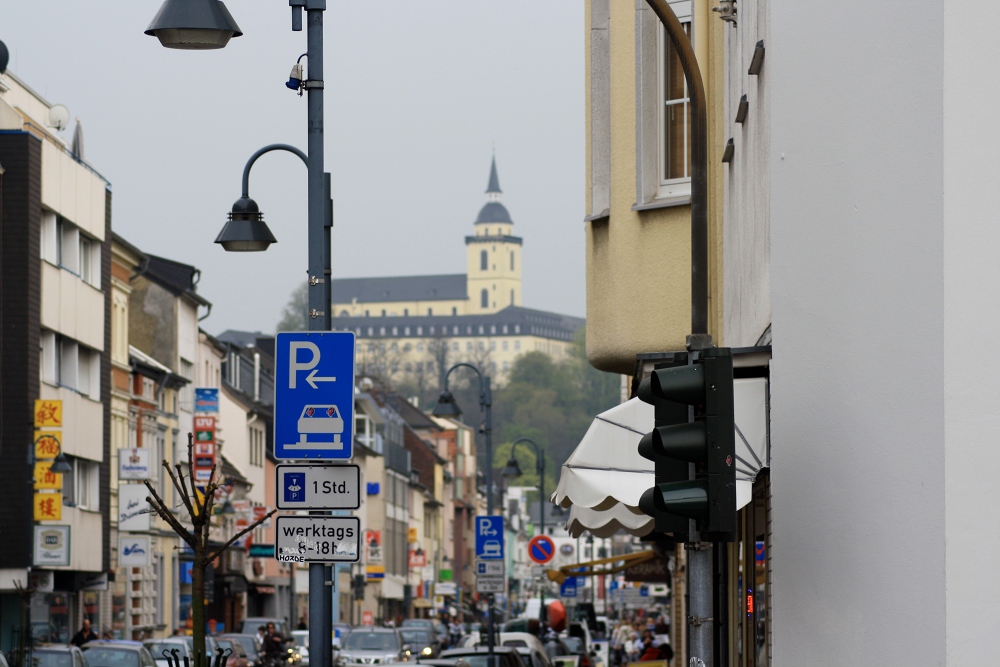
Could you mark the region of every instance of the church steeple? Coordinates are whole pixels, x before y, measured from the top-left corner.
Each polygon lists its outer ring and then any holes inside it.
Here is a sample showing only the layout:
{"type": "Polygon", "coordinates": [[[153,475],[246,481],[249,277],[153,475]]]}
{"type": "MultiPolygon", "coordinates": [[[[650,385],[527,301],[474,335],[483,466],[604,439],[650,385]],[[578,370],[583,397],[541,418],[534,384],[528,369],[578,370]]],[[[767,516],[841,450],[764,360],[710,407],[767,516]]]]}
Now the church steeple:
{"type": "Polygon", "coordinates": [[[488,196],[488,201],[493,202],[499,202],[502,192],[499,185],[495,158],[495,154],[492,159],[488,187],[486,192],[488,196]]]}

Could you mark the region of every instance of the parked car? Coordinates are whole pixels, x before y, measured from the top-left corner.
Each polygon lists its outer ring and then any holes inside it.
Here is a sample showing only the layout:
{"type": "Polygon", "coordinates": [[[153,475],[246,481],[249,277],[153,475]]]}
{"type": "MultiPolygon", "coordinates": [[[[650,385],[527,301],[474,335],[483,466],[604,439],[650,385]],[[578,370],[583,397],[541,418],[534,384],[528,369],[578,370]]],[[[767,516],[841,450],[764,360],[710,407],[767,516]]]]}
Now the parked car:
{"type": "Polygon", "coordinates": [[[494,647],[494,661],[490,664],[487,646],[474,646],[476,647],[451,649],[441,653],[441,658],[450,659],[457,659],[467,663],[471,667],[526,667],[516,647],[498,646],[494,647]]]}
{"type": "Polygon", "coordinates": [[[382,628],[366,627],[352,630],[343,643],[337,662],[338,667],[354,667],[362,665],[375,665],[409,660],[408,648],[404,642],[399,630],[392,628],[382,628]]]}
{"type": "Polygon", "coordinates": [[[219,639],[228,639],[238,641],[246,653],[249,667],[262,667],[263,663],[262,658],[262,648],[260,640],[256,634],[223,634],[218,636],[219,639]]]}
{"type": "Polygon", "coordinates": [[[71,645],[61,645],[54,644],[37,646],[31,650],[32,662],[32,667],[87,667],[87,661],[82,652],[78,647],[71,645]]]}
{"type": "Polygon", "coordinates": [[[173,637],[175,638],[152,640],[146,640],[143,644],[151,654],[158,667],[171,667],[171,661],[165,655],[172,656],[175,649],[182,665],[184,658],[192,659],[193,654],[189,644],[180,637],[173,637]]]}
{"type": "MultiPolygon", "coordinates": [[[[217,655],[217,650],[219,647],[215,637],[210,635],[206,635],[205,640],[206,654],[213,656],[217,655]]],[[[186,635],[175,638],[186,642],[193,655],[194,652],[194,637],[191,635],[186,635]]]]}
{"type": "Polygon", "coordinates": [[[402,627],[400,630],[405,645],[409,646],[412,653],[419,656],[428,658],[437,657],[441,650],[441,647],[437,637],[433,631],[432,627],[411,627],[402,627]]]}
{"type": "Polygon", "coordinates": [[[227,652],[228,657],[226,667],[249,667],[249,662],[247,654],[241,643],[234,639],[226,638],[219,636],[216,640],[220,648],[227,652]]]}
{"type": "Polygon", "coordinates": [[[292,632],[292,634],[295,640],[296,649],[295,647],[296,654],[300,657],[300,663],[302,667],[308,667],[309,663],[309,630],[296,630],[292,632]]]}
{"type": "Polygon", "coordinates": [[[157,667],[155,662],[150,652],[141,642],[122,640],[96,640],[84,644],[82,648],[88,667],[157,667]]]}

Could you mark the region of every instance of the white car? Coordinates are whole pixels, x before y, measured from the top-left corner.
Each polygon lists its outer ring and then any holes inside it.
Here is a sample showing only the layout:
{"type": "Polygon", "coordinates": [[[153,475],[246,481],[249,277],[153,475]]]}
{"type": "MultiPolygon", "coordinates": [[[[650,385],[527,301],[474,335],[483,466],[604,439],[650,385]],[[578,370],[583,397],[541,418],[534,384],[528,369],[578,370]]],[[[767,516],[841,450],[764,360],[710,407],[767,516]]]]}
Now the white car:
{"type": "Polygon", "coordinates": [[[168,639],[146,640],[143,644],[149,651],[156,663],[157,667],[172,667],[170,662],[164,655],[165,650],[171,656],[174,649],[176,651],[182,665],[185,658],[193,660],[188,643],[182,639],[168,639]]]}
{"type": "Polygon", "coordinates": [[[292,632],[292,636],[294,637],[296,646],[295,652],[301,657],[300,665],[303,667],[308,667],[309,663],[309,634],[308,630],[297,630],[292,632]]]}

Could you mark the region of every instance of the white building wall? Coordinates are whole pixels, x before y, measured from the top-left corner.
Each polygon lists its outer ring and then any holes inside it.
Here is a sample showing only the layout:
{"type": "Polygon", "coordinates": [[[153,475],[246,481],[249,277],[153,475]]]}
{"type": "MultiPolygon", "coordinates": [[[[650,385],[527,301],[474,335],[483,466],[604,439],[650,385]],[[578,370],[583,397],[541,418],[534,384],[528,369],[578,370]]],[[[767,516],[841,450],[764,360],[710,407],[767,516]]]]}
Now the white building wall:
{"type": "MultiPolygon", "coordinates": [[[[951,344],[971,344],[986,352],[996,334],[995,306],[976,301],[971,313],[958,315],[975,274],[984,279],[983,264],[996,247],[968,234],[984,223],[982,207],[973,208],[974,219],[961,220],[964,203],[943,208],[943,1],[903,6],[857,1],[823,3],[771,0],[770,35],[764,66],[771,92],[771,288],[774,350],[771,381],[773,533],[772,537],[774,666],[876,664],[895,665],[992,664],[999,617],[965,591],[996,589],[996,567],[985,564],[986,554],[996,554],[996,457],[983,446],[991,421],[957,407],[967,387],[983,390],[971,405],[996,405],[990,355],[950,353],[946,377],[944,351],[951,344]],[[966,510],[973,534],[948,527],[945,517],[966,510]],[[945,630],[976,616],[949,653],[945,630]],[[946,235],[944,222],[962,224],[955,231],[946,235]],[[949,240],[947,263],[941,242],[949,240]],[[948,301],[941,276],[948,276],[948,301]]],[[[979,74],[995,41],[987,32],[979,42],[966,31],[985,18],[966,14],[953,45],[979,74]]],[[[980,163],[950,153],[949,183],[987,166],[995,183],[996,161],[980,163]]],[[[997,107],[984,101],[964,110],[963,140],[989,116],[997,107]]],[[[969,146],[969,155],[987,160],[987,145],[969,146]]],[[[975,85],[962,81],[960,98],[975,85]]]]}
{"type": "Polygon", "coordinates": [[[991,293],[1000,283],[1000,229],[997,218],[996,184],[1000,175],[1000,138],[986,119],[995,119],[1000,102],[1000,87],[994,74],[984,76],[984,64],[1000,61],[1000,43],[985,16],[971,3],[944,0],[944,39],[944,207],[944,384],[945,560],[946,596],[942,604],[947,613],[945,632],[948,665],[990,664],[997,661],[996,637],[1000,634],[1000,600],[990,592],[1000,588],[1000,572],[995,564],[1000,548],[1000,484],[1000,461],[994,453],[1000,401],[1000,363],[995,352],[1000,342],[1000,305],[991,293]]]}

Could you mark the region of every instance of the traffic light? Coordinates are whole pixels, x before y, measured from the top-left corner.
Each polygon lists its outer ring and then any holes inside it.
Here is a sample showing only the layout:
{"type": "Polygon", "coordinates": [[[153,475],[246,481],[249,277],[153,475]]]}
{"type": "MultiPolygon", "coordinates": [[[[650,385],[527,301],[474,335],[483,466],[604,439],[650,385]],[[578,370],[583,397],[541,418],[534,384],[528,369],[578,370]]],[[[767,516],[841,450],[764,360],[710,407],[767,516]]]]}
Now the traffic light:
{"type": "Polygon", "coordinates": [[[655,429],[643,437],[639,445],[639,455],[656,462],[656,484],[641,495],[640,509],[656,519],[658,531],[663,513],[694,519],[703,539],[714,541],[730,541],[736,538],[735,450],[732,354],[729,348],[711,348],[692,354],[687,365],[656,369],[639,385],[639,398],[658,407],[670,403],[679,404],[691,416],[682,421],[678,418],[667,424],[655,423],[655,429]],[[672,479],[660,480],[660,468],[678,471],[672,479]],[[682,465],[688,469],[688,463],[695,463],[693,477],[679,474],[682,465]]]}

